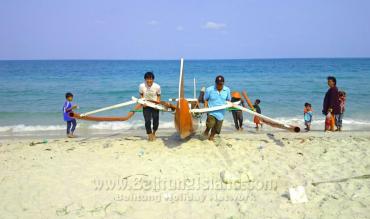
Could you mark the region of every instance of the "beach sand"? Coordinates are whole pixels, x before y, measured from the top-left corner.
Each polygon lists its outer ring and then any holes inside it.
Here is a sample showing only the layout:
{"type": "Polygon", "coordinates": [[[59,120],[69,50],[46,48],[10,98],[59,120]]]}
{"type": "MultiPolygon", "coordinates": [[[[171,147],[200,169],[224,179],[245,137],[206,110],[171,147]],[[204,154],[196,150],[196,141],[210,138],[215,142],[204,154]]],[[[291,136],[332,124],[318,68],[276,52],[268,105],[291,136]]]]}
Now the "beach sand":
{"type": "Polygon", "coordinates": [[[264,133],[253,133],[245,131],[222,133],[214,142],[210,142],[197,135],[186,141],[180,141],[173,132],[161,132],[155,142],[148,142],[144,136],[131,136],[127,133],[84,138],[68,139],[62,137],[51,139],[46,143],[31,145],[32,142],[43,141],[43,138],[21,138],[1,139],[0,144],[0,218],[370,218],[370,132],[351,132],[333,133],[313,132],[296,134],[284,132],[264,133]],[[303,186],[308,199],[306,203],[293,204],[288,193],[289,188],[303,186]]]}

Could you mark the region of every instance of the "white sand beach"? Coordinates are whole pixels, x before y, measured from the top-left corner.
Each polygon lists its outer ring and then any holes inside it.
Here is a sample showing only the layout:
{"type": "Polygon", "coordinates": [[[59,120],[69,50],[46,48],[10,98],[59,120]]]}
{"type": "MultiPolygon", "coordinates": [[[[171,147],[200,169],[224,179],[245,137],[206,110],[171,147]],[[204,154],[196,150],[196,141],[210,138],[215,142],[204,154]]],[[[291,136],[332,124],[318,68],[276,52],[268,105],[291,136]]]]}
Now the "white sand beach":
{"type": "Polygon", "coordinates": [[[313,132],[301,134],[282,132],[254,134],[249,132],[239,133],[222,133],[213,143],[203,139],[197,135],[187,141],[181,141],[172,133],[161,133],[155,142],[149,142],[142,136],[131,136],[127,133],[108,136],[70,139],[63,138],[51,139],[41,144],[31,144],[44,139],[17,138],[1,140],[0,149],[0,215],[4,218],[370,218],[370,132],[351,132],[333,133],[313,132]],[[303,185],[308,199],[306,203],[293,204],[288,193],[289,188],[303,185]]]}

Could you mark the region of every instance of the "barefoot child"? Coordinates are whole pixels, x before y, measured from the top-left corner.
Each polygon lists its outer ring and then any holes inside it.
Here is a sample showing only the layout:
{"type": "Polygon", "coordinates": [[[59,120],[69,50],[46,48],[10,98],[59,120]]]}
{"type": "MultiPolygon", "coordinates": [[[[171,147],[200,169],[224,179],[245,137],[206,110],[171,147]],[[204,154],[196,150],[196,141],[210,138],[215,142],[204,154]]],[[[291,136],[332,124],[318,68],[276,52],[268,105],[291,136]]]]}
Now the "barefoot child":
{"type": "Polygon", "coordinates": [[[65,94],[65,96],[66,100],[63,107],[63,111],[64,121],[67,122],[67,132],[66,130],[67,137],[72,138],[76,137],[74,134],[75,129],[77,124],[75,119],[70,117],[69,114],[75,109],[79,106],[75,105],[74,106],[72,102],[73,100],[73,94],[69,92],[65,94]]]}
{"type": "Polygon", "coordinates": [[[305,103],[304,114],[304,120],[306,128],[305,129],[306,131],[310,131],[310,128],[312,120],[313,115],[312,110],[311,104],[309,103],[305,103]]]}
{"type": "MultiPolygon", "coordinates": [[[[259,100],[261,99],[257,99],[256,98],[255,103],[253,106],[256,112],[260,114],[261,114],[261,110],[259,105],[261,101],[259,100]]],[[[254,128],[259,129],[259,125],[260,126],[262,127],[262,123],[261,119],[257,116],[254,116],[254,122],[256,125],[256,127],[254,128]]]]}
{"type": "Polygon", "coordinates": [[[346,93],[343,91],[339,91],[338,94],[339,94],[340,110],[339,114],[335,115],[335,123],[337,127],[336,131],[341,131],[342,129],[342,121],[345,109],[346,97],[346,93]]]}

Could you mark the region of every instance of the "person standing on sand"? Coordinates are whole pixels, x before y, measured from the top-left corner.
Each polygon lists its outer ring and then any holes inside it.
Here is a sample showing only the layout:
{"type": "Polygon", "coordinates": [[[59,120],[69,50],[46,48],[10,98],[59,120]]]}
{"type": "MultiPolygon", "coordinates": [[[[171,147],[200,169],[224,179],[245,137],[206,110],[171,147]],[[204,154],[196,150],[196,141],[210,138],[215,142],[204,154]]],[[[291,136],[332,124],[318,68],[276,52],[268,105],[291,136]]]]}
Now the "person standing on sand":
{"type": "Polygon", "coordinates": [[[339,96],[340,108],[340,112],[336,118],[336,122],[337,130],[335,131],[342,131],[342,124],[343,116],[345,111],[346,97],[346,92],[342,91],[339,91],[339,96]]]}
{"type": "MultiPolygon", "coordinates": [[[[140,97],[151,101],[160,102],[161,88],[159,87],[161,86],[156,83],[154,83],[154,79],[155,77],[153,73],[154,72],[147,72],[144,76],[145,82],[141,83],[139,87],[139,89],[140,97]]],[[[155,140],[155,134],[158,128],[159,124],[159,110],[144,105],[143,108],[143,116],[144,116],[146,132],[148,136],[148,140],[151,141],[155,140]],[[153,119],[153,130],[151,124],[153,119]]]]}
{"type": "MultiPolygon", "coordinates": [[[[204,102],[205,108],[212,107],[220,106],[224,105],[227,101],[231,101],[231,96],[229,87],[224,86],[224,77],[220,75],[216,76],[215,85],[211,86],[207,88],[204,97],[204,102]]],[[[213,141],[215,134],[220,134],[224,117],[225,110],[216,110],[207,114],[206,129],[203,134],[208,137],[210,130],[211,133],[208,139],[213,141]]]]}
{"type": "MultiPolygon", "coordinates": [[[[260,125],[261,129],[263,125],[262,120],[260,117],[256,116],[254,116],[254,119],[253,119],[256,126],[255,128],[258,130],[260,125]]],[[[256,99],[255,101],[255,105],[254,103],[253,107],[258,114],[261,114],[261,109],[259,105],[261,103],[260,99],[256,99]]]]}
{"type": "Polygon", "coordinates": [[[304,123],[306,127],[305,129],[306,131],[310,131],[311,124],[312,122],[313,114],[312,110],[312,106],[311,104],[306,102],[304,105],[304,123]]]}
{"type": "MultiPolygon", "coordinates": [[[[242,131],[243,129],[243,114],[242,110],[234,109],[233,111],[232,109],[232,114],[234,122],[235,127],[237,131],[242,131]]],[[[239,105],[243,107],[245,107],[244,101],[241,97],[240,93],[236,91],[233,91],[231,95],[231,102],[236,102],[240,101],[239,105]]]]}
{"type": "Polygon", "coordinates": [[[72,100],[73,102],[73,94],[69,92],[68,91],[65,95],[66,100],[63,106],[63,116],[64,120],[67,124],[67,129],[66,133],[68,138],[75,138],[74,132],[77,125],[76,119],[70,117],[69,114],[72,113],[73,113],[73,109],[79,108],[78,107],[77,105],[73,105],[72,100]]]}
{"type": "MultiPolygon", "coordinates": [[[[339,94],[338,89],[336,85],[336,78],[332,76],[328,76],[330,77],[327,77],[327,83],[329,87],[328,91],[326,92],[325,97],[323,103],[323,108],[322,113],[327,116],[329,112],[330,114],[331,112],[331,117],[338,118],[341,111],[340,103],[339,98],[339,94]]],[[[330,131],[334,131],[334,127],[332,125],[329,130],[330,131]]],[[[335,121],[336,125],[338,125],[338,121],[335,121]]]]}

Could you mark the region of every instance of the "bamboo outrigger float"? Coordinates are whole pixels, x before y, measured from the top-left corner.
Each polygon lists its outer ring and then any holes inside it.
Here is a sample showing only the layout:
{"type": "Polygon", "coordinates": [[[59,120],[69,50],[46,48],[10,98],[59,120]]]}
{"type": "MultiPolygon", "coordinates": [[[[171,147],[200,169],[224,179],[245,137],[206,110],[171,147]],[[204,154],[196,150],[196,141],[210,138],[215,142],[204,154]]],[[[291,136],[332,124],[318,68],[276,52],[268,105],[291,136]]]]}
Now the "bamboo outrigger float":
{"type": "Polygon", "coordinates": [[[299,127],[283,123],[253,111],[253,106],[250,101],[245,92],[243,92],[243,96],[252,110],[241,106],[237,103],[230,102],[226,101],[224,105],[210,108],[198,108],[198,102],[195,96],[196,92],[195,79],[194,80],[194,98],[185,98],[184,93],[184,60],[181,58],[180,66],[179,89],[179,96],[175,99],[173,98],[169,100],[176,103],[176,105],[163,101],[159,102],[146,100],[142,98],[139,99],[134,97],[129,101],[99,109],[81,114],[71,113],[70,116],[77,119],[93,121],[126,121],[133,117],[135,112],[129,112],[127,116],[119,117],[110,117],[90,116],[93,114],[123,107],[135,104],[137,104],[134,109],[138,110],[144,105],[166,112],[174,112],[174,121],[176,129],[181,139],[184,139],[192,135],[197,129],[197,118],[194,114],[205,113],[225,109],[232,107],[252,115],[259,117],[264,123],[273,127],[279,128],[294,132],[299,132],[300,128],[299,127]]]}

